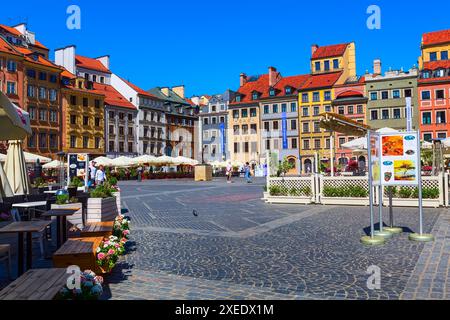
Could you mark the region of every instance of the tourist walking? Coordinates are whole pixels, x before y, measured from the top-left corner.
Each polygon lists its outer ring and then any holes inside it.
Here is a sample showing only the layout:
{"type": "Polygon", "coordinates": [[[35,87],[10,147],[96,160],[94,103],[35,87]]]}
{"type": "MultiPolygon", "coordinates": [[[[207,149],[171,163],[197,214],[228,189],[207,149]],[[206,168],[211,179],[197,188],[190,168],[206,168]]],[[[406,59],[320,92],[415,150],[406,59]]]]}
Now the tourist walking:
{"type": "Polygon", "coordinates": [[[227,179],[227,183],[231,183],[232,181],[232,168],[233,168],[231,164],[231,162],[228,162],[227,166],[226,167],[226,173],[227,179]]]}
{"type": "Polygon", "coordinates": [[[247,182],[248,183],[252,183],[250,176],[251,178],[251,170],[250,165],[247,161],[244,167],[245,177],[245,178],[247,182]]]}
{"type": "Polygon", "coordinates": [[[96,170],[95,163],[96,165],[95,161],[91,161],[89,168],[89,176],[88,187],[91,188],[95,186],[95,182],[97,169],[96,170]]]}
{"type": "Polygon", "coordinates": [[[106,175],[104,171],[104,167],[102,165],[96,170],[95,179],[95,184],[98,185],[103,185],[106,179],[106,175]]]}

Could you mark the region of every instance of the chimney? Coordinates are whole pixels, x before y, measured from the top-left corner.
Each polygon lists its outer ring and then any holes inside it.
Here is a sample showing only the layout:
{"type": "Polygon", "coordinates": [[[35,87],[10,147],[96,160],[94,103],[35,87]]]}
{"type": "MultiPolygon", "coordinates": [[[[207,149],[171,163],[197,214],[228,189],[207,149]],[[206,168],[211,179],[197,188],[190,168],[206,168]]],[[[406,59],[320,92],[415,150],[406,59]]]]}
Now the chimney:
{"type": "Polygon", "coordinates": [[[77,75],[76,73],[75,56],[76,48],[73,44],[64,48],[58,49],[55,50],[55,64],[62,66],[68,70],[70,72],[75,75],[77,75]]]}
{"type": "Polygon", "coordinates": [[[177,95],[183,99],[185,98],[185,90],[184,85],[180,85],[182,86],[178,86],[172,87],[172,91],[174,91],[177,95]]]}
{"type": "Polygon", "coordinates": [[[278,76],[277,69],[274,67],[269,67],[268,69],[270,70],[268,71],[269,77],[269,86],[272,87],[276,84],[278,76]]]}
{"type": "Polygon", "coordinates": [[[95,59],[99,61],[105,66],[105,69],[106,67],[109,71],[110,67],[110,56],[108,55],[104,55],[106,56],[102,56],[95,59]]]}
{"type": "Polygon", "coordinates": [[[164,87],[160,89],[163,94],[168,97],[169,95],[169,89],[168,87],[164,87]]]}
{"type": "Polygon", "coordinates": [[[373,73],[376,75],[381,75],[382,70],[381,69],[381,60],[379,59],[375,59],[373,62],[373,73]]]}
{"type": "Polygon", "coordinates": [[[245,73],[241,73],[240,76],[240,87],[244,86],[247,82],[247,75],[245,73]]]}
{"type": "Polygon", "coordinates": [[[316,52],[319,47],[317,44],[313,44],[311,47],[311,56],[313,56],[315,52],[316,52]]]}

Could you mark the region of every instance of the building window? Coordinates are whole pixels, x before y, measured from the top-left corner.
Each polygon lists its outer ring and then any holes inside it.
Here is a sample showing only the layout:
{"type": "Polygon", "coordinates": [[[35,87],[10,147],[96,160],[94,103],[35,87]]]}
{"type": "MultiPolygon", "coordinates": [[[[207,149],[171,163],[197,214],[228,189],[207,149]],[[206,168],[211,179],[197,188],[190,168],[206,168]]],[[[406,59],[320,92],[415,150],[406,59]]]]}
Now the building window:
{"type": "Polygon", "coordinates": [[[423,91],[421,92],[422,100],[430,100],[431,98],[431,96],[430,91],[423,91]]]}
{"type": "Polygon", "coordinates": [[[98,127],[100,126],[100,118],[99,117],[95,117],[95,126],[98,127]]]}
{"type": "Polygon", "coordinates": [[[89,100],[87,99],[89,98],[83,98],[83,107],[88,107],[89,100]]]}
{"type": "Polygon", "coordinates": [[[30,79],[31,78],[35,79],[36,77],[36,71],[32,69],[27,69],[27,75],[30,79]]]}
{"type": "Polygon", "coordinates": [[[57,111],[53,110],[50,110],[49,116],[50,120],[50,122],[54,122],[54,123],[58,122],[57,117],[57,111]]]}
{"type": "Polygon", "coordinates": [[[396,119],[400,119],[401,117],[401,110],[399,108],[395,108],[394,110],[393,108],[393,118],[396,119]]]}
{"type": "Polygon", "coordinates": [[[441,60],[448,60],[448,51],[441,51],[441,60]]]}
{"type": "Polygon", "coordinates": [[[358,105],[357,108],[357,113],[359,114],[363,114],[364,113],[363,106],[362,105],[358,105]]]}
{"type": "MultiPolygon", "coordinates": [[[[222,116],[220,118],[220,123],[225,123],[225,118],[226,117],[222,116]]],[[[252,112],[251,115],[252,117],[252,112]]]]}
{"type": "Polygon", "coordinates": [[[74,106],[77,105],[77,97],[73,95],[71,95],[70,98],[70,104],[74,106]]]}
{"type": "Polygon", "coordinates": [[[304,127],[302,129],[303,133],[309,133],[309,123],[305,122],[304,122],[302,126],[304,127]]]}
{"type": "Polygon", "coordinates": [[[321,70],[321,66],[320,62],[315,62],[315,69],[316,71],[320,71],[321,70]]]}
{"type": "Polygon", "coordinates": [[[100,100],[99,99],[95,99],[95,108],[100,108],[100,100]]]}
{"type": "Polygon", "coordinates": [[[314,132],[316,133],[320,132],[320,123],[318,122],[314,122],[314,132]]]}
{"type": "Polygon", "coordinates": [[[250,127],[250,134],[257,134],[257,125],[255,124],[251,124],[250,127]]]}
{"type": "Polygon", "coordinates": [[[422,124],[431,124],[431,112],[423,112],[422,115],[422,124]]]}
{"type": "Polygon", "coordinates": [[[209,119],[210,118],[205,117],[203,121],[204,126],[205,125],[208,125],[209,119]]]}
{"type": "Polygon", "coordinates": [[[83,148],[88,148],[89,146],[89,138],[87,136],[83,136],[83,148]]]}
{"type": "Polygon", "coordinates": [[[28,147],[31,148],[35,148],[36,146],[36,136],[35,132],[32,132],[32,134],[28,139],[28,147]]]}
{"type": "Polygon", "coordinates": [[[350,115],[353,115],[354,113],[354,107],[352,106],[348,106],[348,108],[346,109],[348,109],[347,113],[350,115]]]}
{"type": "Polygon", "coordinates": [[[278,113],[278,104],[273,104],[272,107],[272,112],[274,113],[278,113]]]}
{"type": "Polygon", "coordinates": [[[338,109],[338,114],[343,115],[345,114],[345,107],[343,106],[339,106],[338,109]]]}
{"type": "Polygon", "coordinates": [[[303,107],[302,110],[302,116],[304,117],[308,117],[309,115],[309,108],[307,107],[303,107]]]}
{"type": "Polygon", "coordinates": [[[234,144],[234,153],[239,153],[239,144],[240,143],[236,142],[234,144]]]}
{"type": "Polygon", "coordinates": [[[243,118],[247,118],[248,116],[248,109],[242,109],[241,112],[241,117],[243,118]]]}
{"type": "Polygon", "coordinates": [[[248,125],[242,125],[242,133],[243,135],[247,135],[248,133],[248,125]]]}
{"type": "Polygon", "coordinates": [[[234,119],[238,119],[239,117],[239,110],[233,110],[233,117],[234,119]]]}
{"type": "Polygon", "coordinates": [[[17,64],[16,62],[12,60],[8,60],[7,65],[7,70],[10,72],[16,72],[17,68],[17,64]]]}
{"type": "Polygon", "coordinates": [[[292,93],[292,88],[288,86],[289,87],[285,87],[285,94],[288,95],[292,93]]]}
{"type": "Polygon", "coordinates": [[[279,125],[278,121],[273,121],[273,130],[278,130],[279,129],[279,125]]]}
{"type": "Polygon", "coordinates": [[[275,96],[275,89],[271,88],[269,91],[269,95],[271,96],[275,96]]]}
{"type": "Polygon", "coordinates": [[[297,130],[297,120],[293,119],[291,121],[291,130],[297,130]]]}
{"type": "Polygon", "coordinates": [[[371,100],[377,100],[378,98],[378,93],[376,92],[371,92],[370,95],[371,100]]]}
{"type": "Polygon", "coordinates": [[[383,109],[382,112],[382,119],[384,120],[389,119],[389,110],[387,109],[383,109]]]}
{"type": "Polygon", "coordinates": [[[346,141],[345,137],[341,137],[340,136],[339,140],[338,144],[339,142],[339,147],[342,148],[342,146],[346,141]]]}
{"type": "Polygon", "coordinates": [[[89,117],[87,116],[83,116],[83,124],[84,126],[88,126],[89,124],[89,117]]]}
{"type": "Polygon", "coordinates": [[[30,120],[36,120],[36,108],[34,107],[29,107],[28,110],[30,118],[30,120]]]}
{"type": "Polygon", "coordinates": [[[27,88],[27,93],[28,97],[35,97],[35,87],[31,85],[28,85],[27,88]]]}
{"type": "Polygon", "coordinates": [[[244,151],[245,153],[249,153],[249,142],[244,142],[244,151]]]}
{"type": "Polygon", "coordinates": [[[328,149],[329,151],[331,144],[330,143],[330,139],[328,138],[325,140],[326,144],[326,149],[328,149]]]}
{"type": "Polygon", "coordinates": [[[287,104],[286,103],[282,103],[281,106],[281,111],[282,113],[286,113],[287,111],[287,104]]]}
{"type": "Polygon", "coordinates": [[[422,77],[423,79],[427,79],[430,78],[431,73],[429,72],[431,71],[426,70],[424,71],[422,71],[422,77]]]}
{"type": "Polygon", "coordinates": [[[47,73],[43,72],[39,72],[39,80],[44,81],[48,80],[47,79],[47,73]]]}
{"type": "Polygon", "coordinates": [[[297,142],[297,138],[292,138],[291,141],[291,147],[292,149],[296,149],[298,147],[297,142]]]}
{"type": "Polygon", "coordinates": [[[8,81],[7,84],[7,94],[16,94],[16,84],[17,83],[13,82],[8,81]]]}
{"type": "Polygon", "coordinates": [[[55,89],[50,89],[49,91],[49,95],[50,101],[54,101],[53,102],[57,100],[57,93],[55,89]]]}
{"type": "Polygon", "coordinates": [[[446,139],[447,135],[446,132],[438,132],[437,135],[437,139],[446,139]]]}
{"type": "Polygon", "coordinates": [[[318,116],[320,113],[320,108],[318,106],[314,106],[313,110],[313,114],[314,116],[318,116]]]}
{"type": "Polygon", "coordinates": [[[51,74],[49,78],[49,81],[52,83],[56,83],[57,81],[57,75],[53,74],[51,74]]]}
{"type": "Polygon", "coordinates": [[[320,100],[320,92],[314,92],[313,95],[313,102],[319,102],[320,100]]]}
{"type": "Polygon", "coordinates": [[[39,120],[42,121],[47,121],[47,110],[41,109],[39,109],[39,120]]]}
{"type": "Polygon", "coordinates": [[[325,60],[324,63],[324,71],[329,71],[330,69],[330,62],[329,60],[325,60]]]}
{"type": "MultiPolygon", "coordinates": [[[[257,109],[255,108],[251,108],[250,111],[250,117],[256,117],[257,115],[257,109]]],[[[221,123],[225,122],[221,120],[221,123]]],[[[222,116],[221,119],[223,118],[222,116]]]]}
{"type": "Polygon", "coordinates": [[[234,125],[233,127],[233,131],[234,135],[239,135],[240,128],[239,125],[234,125]]]}
{"type": "Polygon", "coordinates": [[[429,53],[430,59],[428,60],[432,61],[436,61],[437,59],[437,52],[431,52],[429,53]]]}
{"type": "Polygon", "coordinates": [[[57,135],[55,134],[50,134],[49,136],[49,140],[50,148],[52,149],[56,149],[58,147],[57,142],[57,135]]]}
{"type": "Polygon", "coordinates": [[[268,140],[265,140],[265,144],[266,150],[270,150],[271,148],[271,146],[270,139],[266,139],[268,140]]]}
{"type": "Polygon", "coordinates": [[[259,98],[259,94],[256,92],[255,91],[252,95],[252,100],[257,100],[259,98]]]}
{"type": "Polygon", "coordinates": [[[47,146],[47,134],[45,133],[39,133],[39,147],[42,148],[46,148],[47,146]]]}
{"type": "Polygon", "coordinates": [[[294,102],[290,104],[291,110],[291,112],[297,112],[297,104],[294,102]]]}
{"type": "Polygon", "coordinates": [[[371,110],[371,120],[378,120],[378,110],[371,110]]]}
{"type": "MultiPolygon", "coordinates": [[[[119,135],[122,135],[123,137],[124,133],[124,128],[123,126],[119,126],[119,135]]],[[[153,128],[151,128],[151,137],[154,138],[155,133],[155,129],[153,128]]]]}
{"type": "Polygon", "coordinates": [[[321,147],[321,140],[319,139],[315,139],[314,142],[314,148],[316,149],[320,149],[321,147]]]}
{"type": "Polygon", "coordinates": [[[400,98],[400,90],[393,90],[393,99],[397,99],[400,98]]]}
{"type": "Polygon", "coordinates": [[[436,90],[436,99],[445,99],[445,91],[443,90],[436,90]]]}
{"type": "Polygon", "coordinates": [[[310,148],[310,141],[306,139],[304,140],[303,141],[303,149],[305,150],[309,150],[310,148]]]}
{"type": "Polygon", "coordinates": [[[436,124],[445,124],[446,122],[446,112],[444,111],[437,111],[436,114],[436,124]]]}
{"type": "Polygon", "coordinates": [[[238,102],[241,102],[241,96],[239,95],[237,95],[235,99],[237,103],[238,102]]]}
{"type": "Polygon", "coordinates": [[[428,142],[431,142],[433,138],[432,133],[424,133],[423,135],[423,139],[428,142]]]}
{"type": "Polygon", "coordinates": [[[334,59],[333,62],[333,68],[335,69],[339,69],[339,60],[338,59],[334,59]]]}
{"type": "Polygon", "coordinates": [[[269,114],[270,110],[269,112],[269,105],[264,105],[263,109],[264,107],[264,114],[269,114]]]}
{"type": "MultiPolygon", "coordinates": [[[[101,138],[99,137],[95,137],[95,149],[99,149],[100,148],[100,144],[101,138]]],[[[132,152],[132,150],[129,151],[132,152]]]]}
{"type": "Polygon", "coordinates": [[[77,116],[75,115],[70,115],[70,124],[72,125],[76,125],[77,123],[77,116]]]}
{"type": "Polygon", "coordinates": [[[302,102],[305,103],[309,102],[309,98],[308,93],[303,93],[302,96],[302,102]]]}
{"type": "Polygon", "coordinates": [[[270,130],[270,123],[268,122],[264,122],[264,130],[267,132],[271,131],[270,130]]]}
{"type": "Polygon", "coordinates": [[[324,100],[326,101],[330,101],[331,99],[331,91],[325,91],[324,94],[324,100]]]}
{"type": "Polygon", "coordinates": [[[387,91],[382,91],[381,94],[381,99],[384,100],[389,99],[389,92],[387,91]]]}

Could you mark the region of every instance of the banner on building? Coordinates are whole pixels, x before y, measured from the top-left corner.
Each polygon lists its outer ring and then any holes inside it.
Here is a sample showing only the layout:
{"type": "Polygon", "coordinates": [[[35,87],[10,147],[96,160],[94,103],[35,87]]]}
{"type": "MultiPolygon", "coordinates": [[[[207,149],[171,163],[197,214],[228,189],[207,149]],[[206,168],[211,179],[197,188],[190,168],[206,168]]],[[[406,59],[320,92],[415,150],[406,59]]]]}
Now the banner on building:
{"type": "Polygon", "coordinates": [[[288,149],[287,129],[287,117],[286,112],[283,112],[282,115],[282,141],[283,149],[288,149]]]}
{"type": "Polygon", "coordinates": [[[411,97],[407,97],[405,98],[406,102],[406,117],[407,121],[406,130],[408,131],[412,131],[412,102],[411,97]]]}
{"type": "Polygon", "coordinates": [[[224,123],[220,123],[219,127],[220,133],[220,138],[221,148],[222,158],[223,156],[225,160],[226,154],[226,149],[225,144],[226,146],[225,129],[225,125],[224,123]]]}

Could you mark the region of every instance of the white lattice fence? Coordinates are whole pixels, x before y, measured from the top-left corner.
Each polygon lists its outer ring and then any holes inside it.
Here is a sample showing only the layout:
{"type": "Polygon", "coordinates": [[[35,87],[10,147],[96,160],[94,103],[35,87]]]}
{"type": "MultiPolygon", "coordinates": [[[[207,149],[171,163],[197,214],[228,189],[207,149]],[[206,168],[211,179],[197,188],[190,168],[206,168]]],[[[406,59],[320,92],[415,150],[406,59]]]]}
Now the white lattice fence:
{"type": "Polygon", "coordinates": [[[281,188],[285,188],[289,190],[295,189],[298,190],[308,190],[312,194],[314,190],[313,181],[313,177],[284,177],[286,178],[278,177],[271,177],[269,180],[269,188],[273,186],[276,186],[281,188]]]}
{"type": "Polygon", "coordinates": [[[368,190],[368,181],[367,177],[361,177],[357,176],[353,177],[346,177],[342,176],[336,177],[323,177],[322,175],[321,180],[321,190],[326,187],[341,188],[358,186],[368,190]]]}

